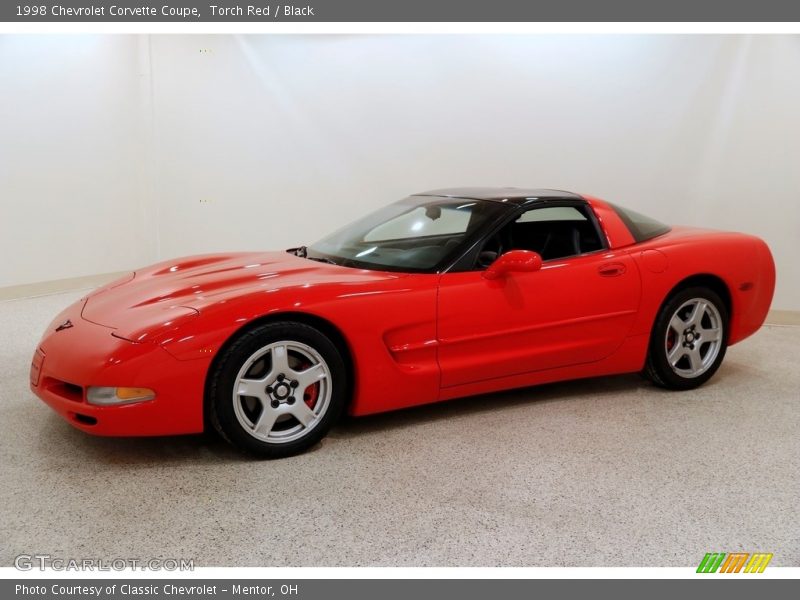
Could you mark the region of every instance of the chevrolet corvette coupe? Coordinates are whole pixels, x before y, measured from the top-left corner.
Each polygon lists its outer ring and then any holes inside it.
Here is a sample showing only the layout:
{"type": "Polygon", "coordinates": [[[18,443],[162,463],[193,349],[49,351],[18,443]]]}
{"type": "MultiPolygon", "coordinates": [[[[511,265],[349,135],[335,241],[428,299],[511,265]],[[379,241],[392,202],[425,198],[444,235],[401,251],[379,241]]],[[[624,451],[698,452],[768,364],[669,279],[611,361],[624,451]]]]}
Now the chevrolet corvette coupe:
{"type": "Polygon", "coordinates": [[[706,382],[720,366],[727,348],[753,334],[763,324],[774,292],[775,270],[770,250],[761,239],[745,234],[667,225],[594,197],[547,189],[469,188],[422,192],[390,205],[313,244],[283,251],[203,255],[169,261],[141,269],[88,294],[59,315],[47,329],[32,359],[30,388],[73,426],[90,433],[112,436],[192,434],[212,427],[236,447],[261,457],[276,458],[301,452],[319,441],[341,414],[364,415],[477,394],[568,379],[640,372],[662,388],[687,391],[706,382]]]}

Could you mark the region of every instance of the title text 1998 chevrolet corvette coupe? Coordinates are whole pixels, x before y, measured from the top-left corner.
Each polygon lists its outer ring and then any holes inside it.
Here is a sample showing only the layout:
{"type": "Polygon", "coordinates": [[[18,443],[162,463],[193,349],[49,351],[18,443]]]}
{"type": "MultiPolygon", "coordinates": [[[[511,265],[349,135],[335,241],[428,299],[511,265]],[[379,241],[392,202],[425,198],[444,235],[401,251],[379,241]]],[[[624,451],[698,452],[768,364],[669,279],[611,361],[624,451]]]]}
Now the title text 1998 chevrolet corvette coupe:
{"type": "Polygon", "coordinates": [[[238,447],[265,458],[298,453],[319,441],[343,411],[364,415],[480,393],[575,378],[640,371],[661,387],[684,390],[703,384],[718,369],[728,346],[744,339],[763,325],[776,283],[773,259],[764,241],[748,235],[666,225],[593,197],[542,189],[444,189],[415,195],[386,207],[308,247],[281,252],[204,255],[165,262],[138,271],[93,292],[65,310],[50,325],[34,354],[30,378],[33,391],[75,427],[99,435],[162,435],[200,432],[210,425],[238,447]]]}

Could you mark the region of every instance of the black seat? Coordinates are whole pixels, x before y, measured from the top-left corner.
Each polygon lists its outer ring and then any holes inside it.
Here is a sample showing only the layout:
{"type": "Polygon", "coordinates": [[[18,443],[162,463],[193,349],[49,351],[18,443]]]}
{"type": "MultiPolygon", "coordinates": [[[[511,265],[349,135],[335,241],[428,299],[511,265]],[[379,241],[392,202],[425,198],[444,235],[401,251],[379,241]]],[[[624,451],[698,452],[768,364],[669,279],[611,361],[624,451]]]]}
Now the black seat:
{"type": "Polygon", "coordinates": [[[553,228],[548,233],[542,248],[541,255],[543,260],[549,260],[581,254],[580,234],[579,230],[573,225],[562,225],[553,228]]]}

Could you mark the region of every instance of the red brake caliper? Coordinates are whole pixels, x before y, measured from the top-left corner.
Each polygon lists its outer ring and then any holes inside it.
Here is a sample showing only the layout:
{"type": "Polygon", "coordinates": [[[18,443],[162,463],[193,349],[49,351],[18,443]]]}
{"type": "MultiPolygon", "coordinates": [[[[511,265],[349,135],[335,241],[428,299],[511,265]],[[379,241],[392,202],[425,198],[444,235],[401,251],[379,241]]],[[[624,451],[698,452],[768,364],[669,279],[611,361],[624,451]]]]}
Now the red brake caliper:
{"type": "MultiPolygon", "coordinates": [[[[303,394],[303,400],[309,408],[313,408],[315,405],[319,396],[319,382],[307,387],[303,394]]],[[[303,361],[299,366],[298,370],[305,370],[314,365],[307,361],[303,361]]]]}

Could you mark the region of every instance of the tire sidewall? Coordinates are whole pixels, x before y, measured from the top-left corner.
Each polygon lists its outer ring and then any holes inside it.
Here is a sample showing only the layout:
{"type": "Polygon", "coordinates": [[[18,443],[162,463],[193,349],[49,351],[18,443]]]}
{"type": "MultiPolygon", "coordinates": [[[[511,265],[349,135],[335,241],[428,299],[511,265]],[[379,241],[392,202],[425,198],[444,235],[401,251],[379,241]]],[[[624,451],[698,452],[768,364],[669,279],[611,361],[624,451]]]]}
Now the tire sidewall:
{"type": "Polygon", "coordinates": [[[729,334],[729,314],[725,304],[717,293],[705,287],[693,287],[680,290],[670,296],[660,309],[653,328],[650,341],[647,370],[654,382],[666,388],[680,390],[692,389],[701,385],[710,379],[715,373],[723,361],[727,349],[729,334]],[[680,375],[673,370],[667,359],[664,341],[671,318],[677,309],[687,301],[695,298],[702,298],[713,304],[719,312],[722,323],[722,341],[720,349],[714,362],[707,370],[697,377],[687,378],[680,375]]]}
{"type": "Polygon", "coordinates": [[[241,334],[224,350],[210,373],[208,390],[209,416],[212,423],[219,433],[234,445],[256,456],[266,458],[279,458],[294,455],[307,450],[323,438],[341,414],[347,401],[347,371],[340,351],[330,339],[318,330],[304,323],[276,322],[258,326],[241,334]],[[241,366],[257,351],[276,341],[295,341],[310,346],[318,352],[327,364],[331,375],[331,397],[327,410],[318,423],[305,435],[293,441],[284,443],[271,443],[257,439],[247,432],[239,422],[234,411],[233,391],[241,366]]]}

